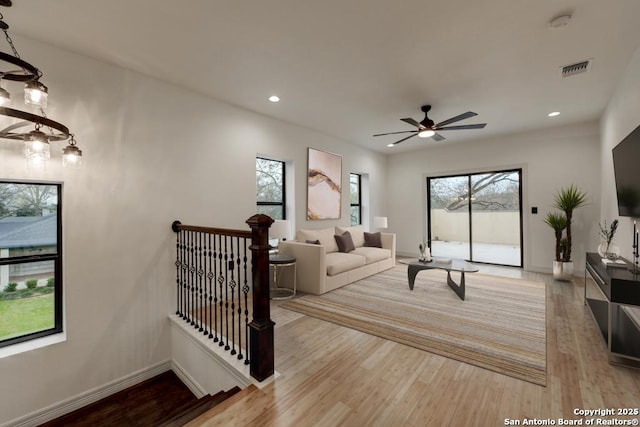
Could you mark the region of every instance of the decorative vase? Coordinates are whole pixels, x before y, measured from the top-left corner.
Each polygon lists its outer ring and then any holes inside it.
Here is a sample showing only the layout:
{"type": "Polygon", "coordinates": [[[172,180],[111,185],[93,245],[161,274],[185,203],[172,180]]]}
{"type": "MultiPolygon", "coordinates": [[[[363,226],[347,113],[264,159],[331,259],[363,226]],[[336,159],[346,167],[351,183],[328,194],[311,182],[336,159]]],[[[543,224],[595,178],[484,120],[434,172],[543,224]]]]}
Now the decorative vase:
{"type": "Polygon", "coordinates": [[[419,245],[420,256],[419,259],[420,262],[430,262],[431,260],[430,250],[426,243],[426,241],[424,245],[419,245]]]}
{"type": "Polygon", "coordinates": [[[573,262],[553,261],[553,278],[557,280],[568,281],[572,280],[574,268],[573,262]]]}
{"type": "Polygon", "coordinates": [[[613,244],[607,244],[606,242],[602,242],[598,247],[598,253],[601,258],[612,260],[616,260],[619,255],[619,247],[613,244]]]}

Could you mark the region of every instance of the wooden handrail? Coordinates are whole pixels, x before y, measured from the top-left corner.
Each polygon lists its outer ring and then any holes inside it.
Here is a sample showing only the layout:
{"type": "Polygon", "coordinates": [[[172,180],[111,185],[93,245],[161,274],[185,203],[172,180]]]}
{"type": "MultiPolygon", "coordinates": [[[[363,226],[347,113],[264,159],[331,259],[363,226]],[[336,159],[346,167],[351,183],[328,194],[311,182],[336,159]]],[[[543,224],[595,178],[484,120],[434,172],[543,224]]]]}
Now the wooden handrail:
{"type": "Polygon", "coordinates": [[[185,231],[189,231],[200,232],[210,234],[217,234],[229,236],[233,237],[248,238],[252,238],[252,232],[249,230],[245,230],[229,229],[209,227],[202,226],[186,225],[181,224],[181,222],[176,220],[172,224],[172,229],[174,232],[185,231]]]}

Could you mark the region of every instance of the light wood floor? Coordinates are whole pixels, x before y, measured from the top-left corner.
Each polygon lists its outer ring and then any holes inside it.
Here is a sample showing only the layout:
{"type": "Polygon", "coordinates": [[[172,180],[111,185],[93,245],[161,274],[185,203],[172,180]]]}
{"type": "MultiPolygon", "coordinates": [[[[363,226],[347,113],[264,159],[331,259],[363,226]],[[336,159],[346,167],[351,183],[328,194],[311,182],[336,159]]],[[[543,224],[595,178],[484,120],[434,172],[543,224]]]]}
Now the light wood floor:
{"type": "Polygon", "coordinates": [[[539,386],[289,311],[272,303],[272,316],[276,322],[275,337],[275,368],[281,375],[262,389],[249,387],[189,425],[230,426],[504,426],[507,418],[520,421],[534,418],[546,420],[598,418],[573,415],[575,409],[640,408],[640,371],[608,364],[604,343],[589,313],[583,304],[583,279],[576,278],[572,283],[555,281],[548,275],[524,272],[518,269],[481,267],[481,273],[507,275],[545,282],[547,286],[547,387],[539,386]]]}

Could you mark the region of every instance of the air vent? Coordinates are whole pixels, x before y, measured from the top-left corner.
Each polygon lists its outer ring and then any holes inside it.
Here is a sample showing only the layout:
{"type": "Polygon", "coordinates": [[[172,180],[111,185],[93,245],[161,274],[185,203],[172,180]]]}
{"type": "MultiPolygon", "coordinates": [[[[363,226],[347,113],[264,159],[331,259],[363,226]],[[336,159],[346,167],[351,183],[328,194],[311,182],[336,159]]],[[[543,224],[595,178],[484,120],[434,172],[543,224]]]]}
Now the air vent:
{"type": "Polygon", "coordinates": [[[589,70],[591,63],[591,59],[568,65],[562,67],[562,77],[569,77],[578,74],[586,72],[589,70]]]}

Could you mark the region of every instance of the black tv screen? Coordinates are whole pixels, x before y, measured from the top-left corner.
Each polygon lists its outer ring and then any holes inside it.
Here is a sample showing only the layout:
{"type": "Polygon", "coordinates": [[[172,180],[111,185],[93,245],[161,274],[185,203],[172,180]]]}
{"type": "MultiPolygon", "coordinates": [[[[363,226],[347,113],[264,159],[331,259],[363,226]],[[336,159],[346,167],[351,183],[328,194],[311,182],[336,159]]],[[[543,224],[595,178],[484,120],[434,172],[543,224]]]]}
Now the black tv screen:
{"type": "Polygon", "coordinates": [[[640,126],[638,126],[612,150],[613,154],[614,169],[619,213],[620,216],[635,217],[640,217],[640,126]]]}

